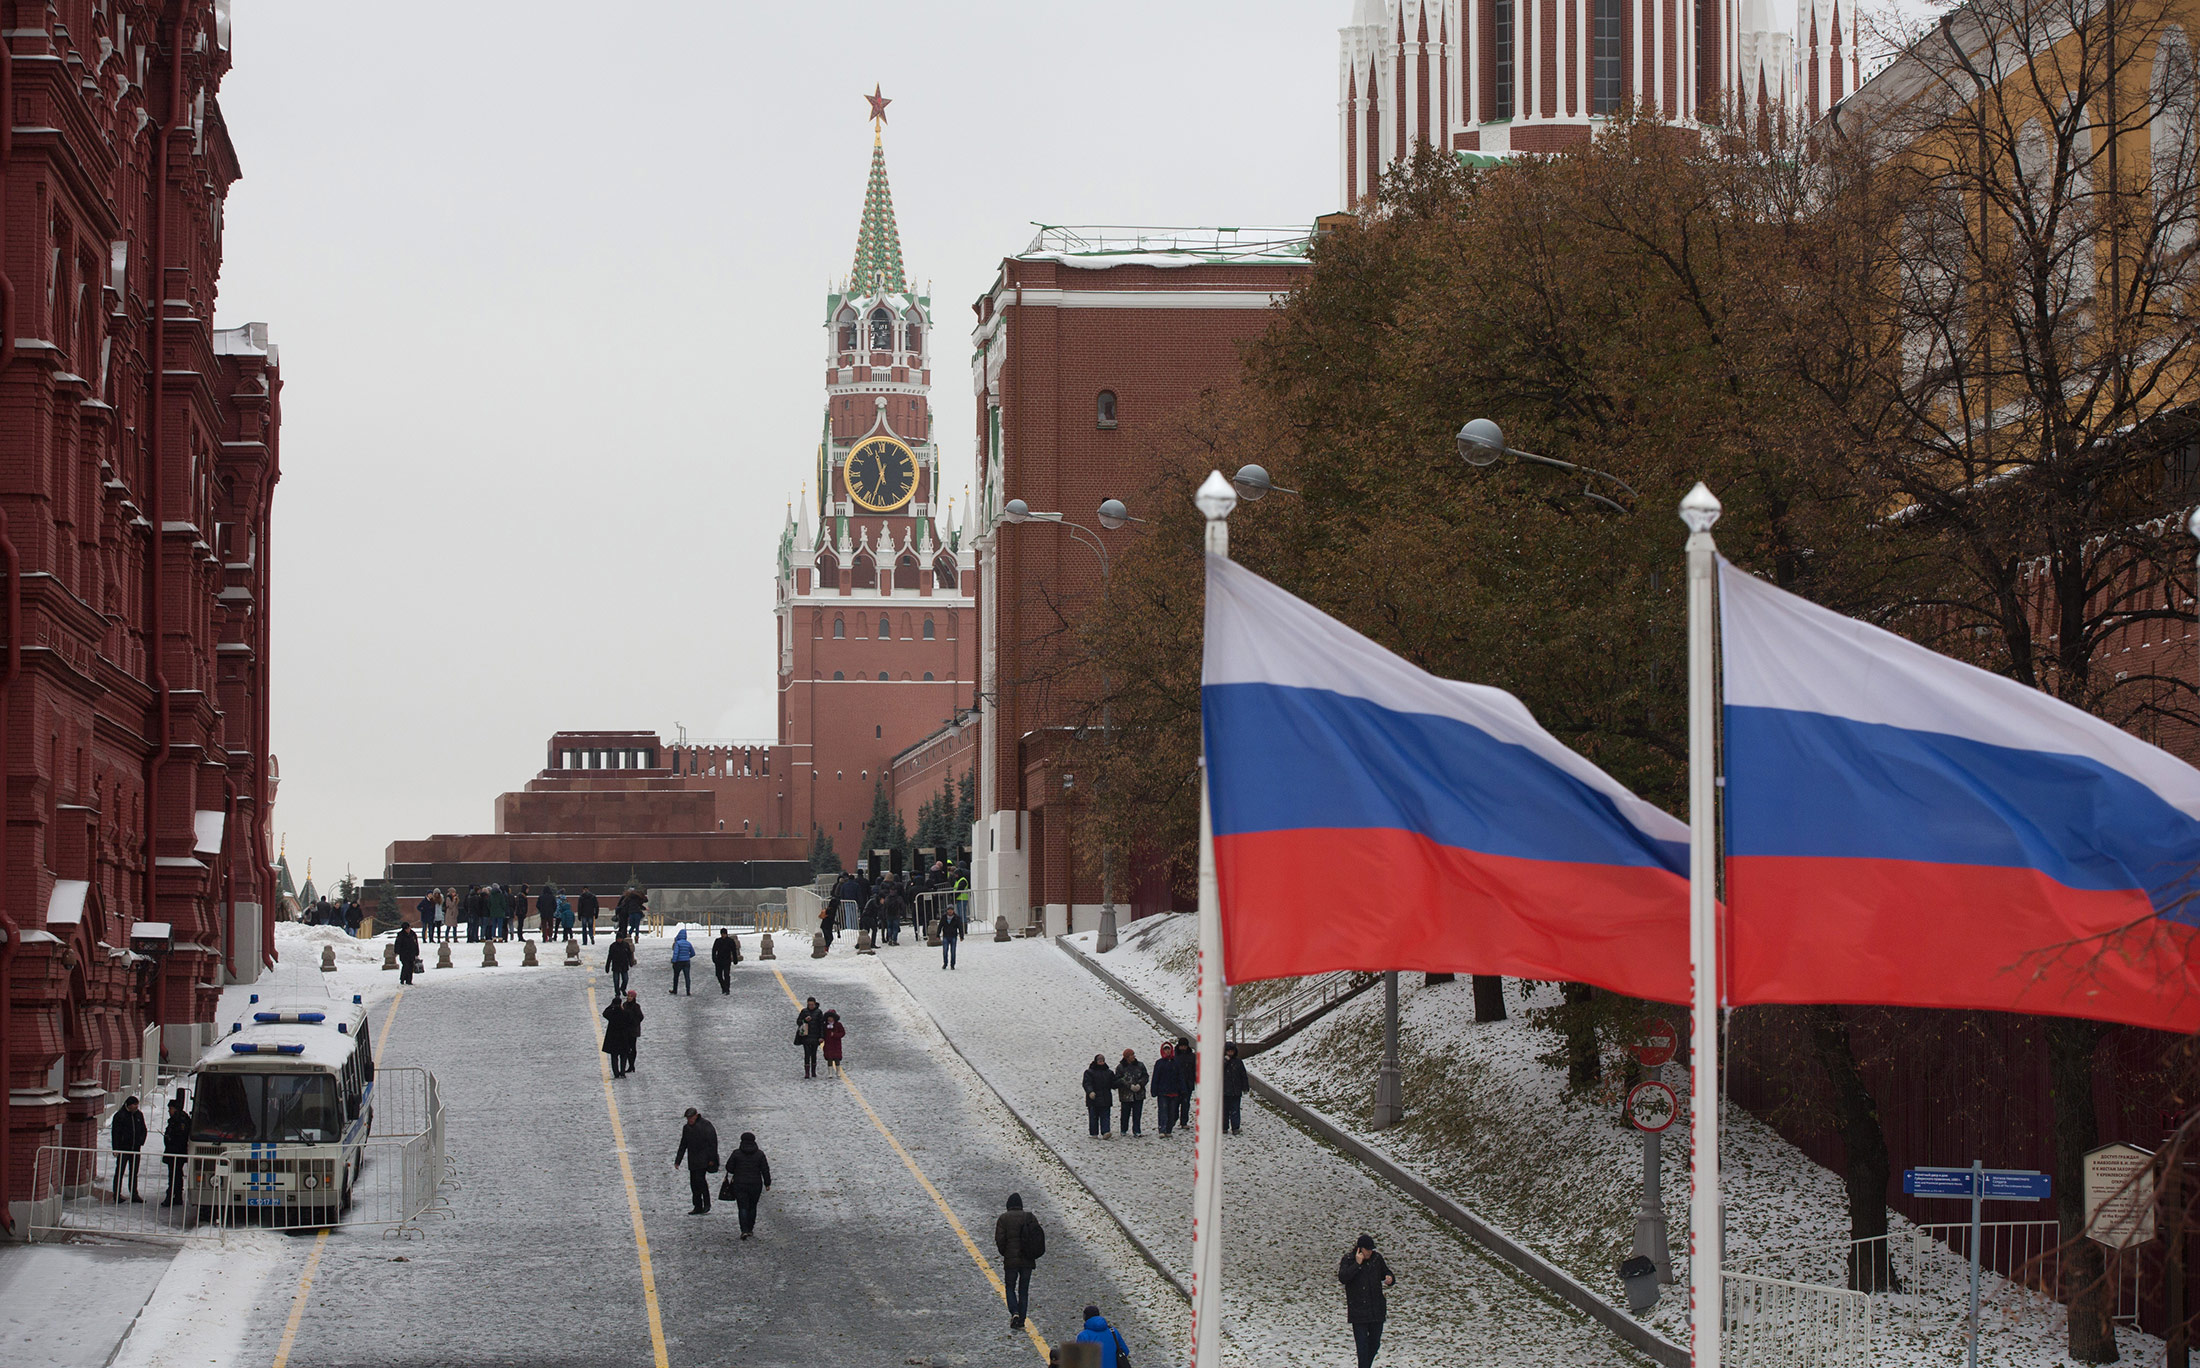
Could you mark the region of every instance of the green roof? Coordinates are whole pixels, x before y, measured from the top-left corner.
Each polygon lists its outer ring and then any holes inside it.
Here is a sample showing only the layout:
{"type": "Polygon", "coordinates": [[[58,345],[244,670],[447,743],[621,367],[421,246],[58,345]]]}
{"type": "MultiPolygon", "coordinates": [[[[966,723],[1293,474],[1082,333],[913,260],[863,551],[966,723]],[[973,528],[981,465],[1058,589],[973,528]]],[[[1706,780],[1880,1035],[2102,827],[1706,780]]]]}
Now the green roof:
{"type": "Polygon", "coordinates": [[[881,140],[875,139],[861,223],[850,280],[850,290],[858,294],[909,293],[907,285],[881,140]]]}

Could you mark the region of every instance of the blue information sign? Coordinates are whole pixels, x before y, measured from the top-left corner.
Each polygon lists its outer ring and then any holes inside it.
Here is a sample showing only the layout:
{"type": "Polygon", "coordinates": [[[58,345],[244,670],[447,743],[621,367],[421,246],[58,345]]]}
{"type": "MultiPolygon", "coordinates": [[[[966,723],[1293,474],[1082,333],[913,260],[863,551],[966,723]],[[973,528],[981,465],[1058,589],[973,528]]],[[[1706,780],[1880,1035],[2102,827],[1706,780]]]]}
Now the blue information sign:
{"type": "MultiPolygon", "coordinates": [[[[1983,1200],[2040,1201],[2052,1196],[2050,1176],[2036,1170],[1983,1170],[1983,1190],[1975,1194],[1983,1200]]],[[[1914,1196],[1968,1199],[1973,1197],[1974,1170],[1968,1168],[1922,1167],[1905,1170],[1904,1193],[1914,1196]]]]}

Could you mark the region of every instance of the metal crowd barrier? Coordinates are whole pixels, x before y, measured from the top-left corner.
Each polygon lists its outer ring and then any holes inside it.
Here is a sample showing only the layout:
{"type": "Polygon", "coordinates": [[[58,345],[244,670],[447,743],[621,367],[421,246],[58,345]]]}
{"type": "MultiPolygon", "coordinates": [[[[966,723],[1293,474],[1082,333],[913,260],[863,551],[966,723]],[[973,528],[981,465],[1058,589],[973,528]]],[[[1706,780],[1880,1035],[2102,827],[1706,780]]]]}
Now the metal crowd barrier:
{"type": "Polygon", "coordinates": [[[1868,1295],[1846,1289],[1727,1271],[1724,1275],[1724,1339],[1728,1358],[1744,1368],[1850,1368],[1871,1361],[1872,1311],[1868,1295]]]}

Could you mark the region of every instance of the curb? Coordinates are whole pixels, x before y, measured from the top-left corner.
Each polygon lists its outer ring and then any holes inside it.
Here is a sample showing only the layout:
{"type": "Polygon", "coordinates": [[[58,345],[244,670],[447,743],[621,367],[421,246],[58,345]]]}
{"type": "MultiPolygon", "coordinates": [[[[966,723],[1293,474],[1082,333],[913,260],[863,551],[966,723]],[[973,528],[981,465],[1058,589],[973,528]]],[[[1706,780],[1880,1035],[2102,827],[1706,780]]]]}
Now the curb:
{"type": "MultiPolygon", "coordinates": [[[[1690,1351],[1662,1336],[1594,1292],[1576,1278],[1441,1193],[1322,1114],[1288,1096],[1249,1071],[1248,1077],[1255,1094],[1373,1171],[1563,1301],[1598,1321],[1665,1368],[1689,1368],[1690,1351]]],[[[1182,1039],[1193,1035],[1064,936],[1053,943],[1141,1012],[1182,1039]]]]}
{"type": "Polygon", "coordinates": [[[1189,1303],[1192,1295],[1187,1284],[1164,1263],[1127,1221],[1036,1128],[963,1052],[928,1006],[904,984],[888,962],[881,959],[881,965],[912,1004],[922,1012],[957,1056],[997,1099],[1023,1130],[1063,1168],[1114,1223],[1139,1254],[1189,1303]]]}

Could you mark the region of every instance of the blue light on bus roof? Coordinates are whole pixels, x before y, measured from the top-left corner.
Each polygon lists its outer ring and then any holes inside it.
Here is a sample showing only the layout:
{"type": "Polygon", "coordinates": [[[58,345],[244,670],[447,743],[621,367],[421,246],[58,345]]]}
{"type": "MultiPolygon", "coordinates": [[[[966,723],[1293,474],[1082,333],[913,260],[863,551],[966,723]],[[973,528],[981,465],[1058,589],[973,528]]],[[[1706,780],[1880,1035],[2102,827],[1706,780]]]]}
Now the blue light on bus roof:
{"type": "Polygon", "coordinates": [[[304,1053],[305,1046],[299,1043],[235,1042],[230,1045],[234,1054],[269,1054],[300,1055],[304,1053]]]}
{"type": "Polygon", "coordinates": [[[326,1013],[319,1011],[262,1011],[254,1014],[255,1022],[263,1024],[284,1023],[307,1024],[321,1023],[326,1020],[326,1013]]]}
{"type": "Polygon", "coordinates": [[[257,1003],[259,1000],[259,995],[256,993],[250,995],[249,1000],[250,1003],[257,1003]]]}
{"type": "Polygon", "coordinates": [[[354,1005],[361,1005],[363,1002],[363,995],[354,993],[352,1000],[354,1005]]]}
{"type": "Polygon", "coordinates": [[[348,1023],[339,1022],[337,1028],[340,1034],[348,1034],[348,1023]]]}

